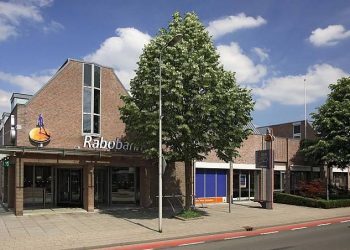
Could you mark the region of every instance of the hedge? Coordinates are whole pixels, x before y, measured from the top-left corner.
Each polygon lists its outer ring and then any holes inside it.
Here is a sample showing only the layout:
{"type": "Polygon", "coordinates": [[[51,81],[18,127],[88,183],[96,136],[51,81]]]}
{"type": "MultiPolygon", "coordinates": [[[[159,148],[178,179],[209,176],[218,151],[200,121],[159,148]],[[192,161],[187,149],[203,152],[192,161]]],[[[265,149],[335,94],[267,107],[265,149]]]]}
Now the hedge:
{"type": "Polygon", "coordinates": [[[274,195],[274,202],[279,203],[311,207],[329,209],[329,208],[350,207],[350,199],[346,199],[330,200],[329,201],[322,199],[314,199],[295,195],[277,192],[275,192],[274,195]]]}

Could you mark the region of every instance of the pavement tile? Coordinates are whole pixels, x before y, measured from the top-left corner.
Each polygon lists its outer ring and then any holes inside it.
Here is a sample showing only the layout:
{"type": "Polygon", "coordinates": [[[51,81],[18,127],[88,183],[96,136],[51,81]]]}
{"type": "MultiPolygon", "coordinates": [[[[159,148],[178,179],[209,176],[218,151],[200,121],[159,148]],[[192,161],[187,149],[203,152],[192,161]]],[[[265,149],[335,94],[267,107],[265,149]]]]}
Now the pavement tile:
{"type": "Polygon", "coordinates": [[[254,207],[255,203],[243,202],[232,205],[232,214],[228,214],[228,204],[209,205],[203,210],[209,214],[202,219],[191,221],[182,221],[169,217],[169,213],[164,212],[163,227],[164,231],[161,235],[157,232],[157,211],[153,209],[145,210],[140,209],[138,213],[125,210],[119,210],[107,213],[57,213],[53,211],[49,214],[40,215],[37,210],[34,214],[21,217],[5,214],[0,214],[0,241],[7,244],[0,245],[0,249],[24,249],[28,247],[32,249],[65,249],[77,247],[84,247],[150,240],[163,239],[173,237],[182,237],[191,234],[198,234],[211,233],[233,230],[242,230],[244,226],[260,227],[281,224],[293,223],[310,220],[350,215],[350,208],[328,210],[308,208],[277,204],[274,210],[265,210],[254,207]],[[18,240],[22,243],[12,244],[18,240]]]}

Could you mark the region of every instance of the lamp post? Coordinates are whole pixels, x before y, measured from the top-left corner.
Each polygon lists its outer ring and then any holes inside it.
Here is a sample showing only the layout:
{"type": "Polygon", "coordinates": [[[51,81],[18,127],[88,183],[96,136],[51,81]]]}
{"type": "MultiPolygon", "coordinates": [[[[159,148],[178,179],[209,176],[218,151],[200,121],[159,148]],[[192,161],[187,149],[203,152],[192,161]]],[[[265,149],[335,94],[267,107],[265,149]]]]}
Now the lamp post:
{"type": "Polygon", "coordinates": [[[162,231],[162,180],[162,176],[163,172],[162,165],[162,116],[162,76],[161,77],[162,71],[162,53],[165,48],[173,46],[179,42],[182,38],[182,34],[176,34],[171,40],[164,45],[161,49],[159,57],[159,163],[158,167],[159,173],[159,196],[158,194],[159,200],[159,218],[158,222],[159,230],[160,234],[162,231]]]}

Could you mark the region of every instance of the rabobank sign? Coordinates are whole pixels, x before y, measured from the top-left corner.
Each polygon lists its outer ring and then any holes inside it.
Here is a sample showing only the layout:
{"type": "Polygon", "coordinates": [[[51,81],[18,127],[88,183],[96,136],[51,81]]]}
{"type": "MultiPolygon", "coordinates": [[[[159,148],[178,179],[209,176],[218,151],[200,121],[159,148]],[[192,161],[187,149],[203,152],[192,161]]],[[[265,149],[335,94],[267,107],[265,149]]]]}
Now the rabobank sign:
{"type": "Polygon", "coordinates": [[[119,138],[114,139],[116,140],[110,141],[104,140],[103,136],[99,138],[94,138],[90,135],[86,135],[85,134],[83,147],[86,148],[100,149],[115,150],[135,151],[139,151],[135,146],[134,148],[134,144],[123,141],[119,138]]]}

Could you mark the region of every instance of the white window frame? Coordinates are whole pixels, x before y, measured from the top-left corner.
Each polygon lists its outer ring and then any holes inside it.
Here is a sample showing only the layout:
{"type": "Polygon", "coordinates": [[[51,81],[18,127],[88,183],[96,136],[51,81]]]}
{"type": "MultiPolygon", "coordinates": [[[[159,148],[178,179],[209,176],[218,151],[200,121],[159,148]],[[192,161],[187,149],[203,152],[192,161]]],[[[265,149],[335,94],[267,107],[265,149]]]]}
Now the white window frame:
{"type": "Polygon", "coordinates": [[[101,123],[102,107],[101,109],[102,100],[101,102],[102,96],[102,68],[101,66],[90,63],[83,63],[82,66],[82,118],[81,127],[82,135],[90,135],[99,137],[102,133],[101,131],[102,129],[101,123]],[[91,113],[84,112],[84,92],[85,88],[87,88],[91,89],[91,113]],[[83,67],[87,64],[91,65],[91,86],[85,86],[84,83],[84,73],[85,67],[83,67]],[[95,113],[94,112],[94,103],[95,89],[96,89],[100,91],[99,106],[100,111],[99,114],[95,113]],[[95,73],[94,75],[95,66],[100,68],[100,84],[99,88],[95,87],[94,85],[95,73]],[[84,115],[89,115],[90,113],[90,131],[92,132],[88,133],[84,132],[84,115]],[[99,133],[94,133],[94,115],[99,116],[99,133]]]}

